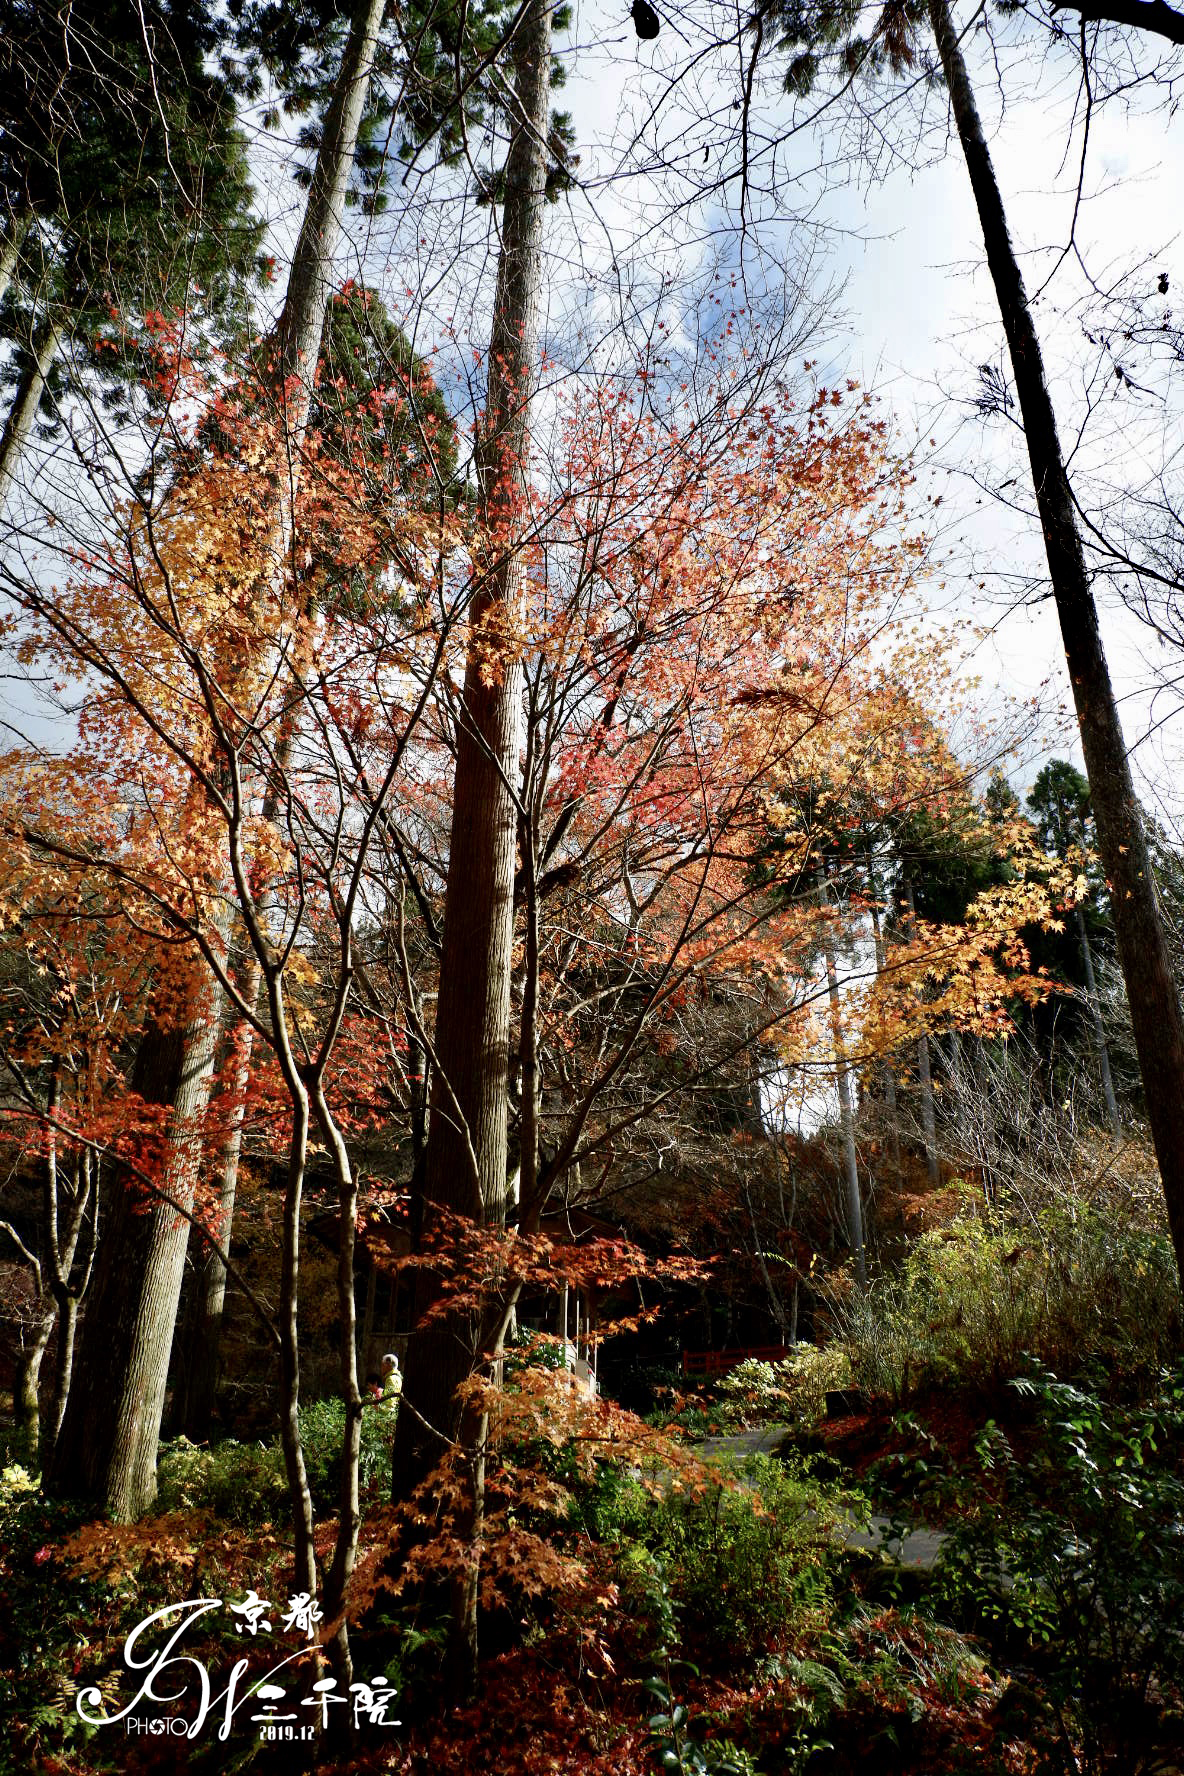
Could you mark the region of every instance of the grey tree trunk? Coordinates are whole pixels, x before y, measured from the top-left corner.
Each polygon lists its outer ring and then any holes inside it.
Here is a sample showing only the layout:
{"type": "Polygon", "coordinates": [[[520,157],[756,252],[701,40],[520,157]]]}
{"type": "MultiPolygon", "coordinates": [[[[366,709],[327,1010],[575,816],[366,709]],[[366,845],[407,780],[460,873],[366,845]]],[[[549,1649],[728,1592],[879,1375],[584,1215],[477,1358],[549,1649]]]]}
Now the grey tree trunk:
{"type": "Polygon", "coordinates": [[[54,1388],[49,1419],[44,1429],[41,1443],[43,1472],[51,1467],[70,1391],[73,1372],[73,1360],[80,1298],[68,1293],[59,1304],[57,1329],[58,1333],[54,1371],[54,1388]]]}
{"type": "Polygon", "coordinates": [[[841,1001],[838,984],[836,948],[828,923],[824,933],[824,949],[832,1036],[843,1148],[846,1209],[849,1237],[855,1264],[856,1278],[860,1288],[866,1287],[866,1264],[863,1209],[859,1178],[854,1123],[854,1109],[849,1067],[843,1034],[841,1001]]]}
{"type": "MultiPolygon", "coordinates": [[[[277,536],[283,554],[289,532],[290,505],[299,477],[299,458],[308,419],[343,218],[344,203],[384,8],[382,0],[359,0],[322,130],[321,146],[290,271],[284,307],[276,329],[274,370],[284,405],[284,433],[289,457],[288,500],[277,536]]],[[[184,1416],[184,1432],[193,1442],[206,1439],[211,1426],[220,1366],[220,1348],[226,1288],[226,1269],[215,1250],[204,1256],[194,1317],[184,1416]]],[[[235,1113],[219,1155],[219,1222],[227,1247],[233,1222],[243,1129],[243,1114],[235,1113]]],[[[252,1027],[238,1019],[230,1035],[228,1092],[243,1101],[249,1084],[253,1044],[252,1027]]],[[[275,819],[291,757],[292,723],[288,723],[277,748],[274,782],[265,799],[263,820],[275,819]]],[[[238,984],[245,1004],[255,1005],[262,989],[260,962],[253,952],[245,957],[238,984]]]]}
{"type": "MultiPolygon", "coordinates": [[[[796,1341],[791,1332],[791,1316],[787,1316],[786,1309],[773,1283],[749,1188],[746,1183],[744,1190],[754,1242],[754,1251],[765,1288],[770,1311],[777,1325],[782,1343],[792,1343],[796,1341]]],[[[796,1284],[795,1280],[795,1298],[792,1318],[796,1320],[796,1284]]]]}
{"type": "Polygon", "coordinates": [[[0,245],[0,303],[2,303],[18,272],[22,247],[32,218],[28,211],[11,215],[0,245]]]}
{"type": "MultiPolygon", "coordinates": [[[[890,1153],[894,1167],[898,1173],[901,1166],[900,1132],[897,1093],[896,1070],[893,1057],[888,1054],[882,1064],[890,1153]]],[[[868,876],[877,975],[883,975],[886,965],[886,955],[878,893],[878,886],[869,857],[868,876]]]]}
{"type": "MultiPolygon", "coordinates": [[[[70,1383],[75,1328],[79,1304],[86,1291],[93,1264],[98,1224],[97,1200],[92,1200],[92,1172],[89,1152],[84,1150],[76,1164],[73,1185],[61,1186],[56,1129],[51,1125],[48,1131],[48,1147],[43,1169],[39,1254],[24,1252],[33,1266],[40,1312],[33,1325],[32,1343],[23,1348],[14,1379],[14,1423],[31,1458],[45,1474],[51,1463],[70,1383]],[[54,1387],[47,1420],[43,1420],[40,1408],[40,1378],[44,1357],[56,1325],[57,1335],[54,1387]],[[75,1274],[76,1259],[88,1209],[91,1213],[89,1238],[79,1273],[75,1274]]],[[[46,1114],[56,1120],[61,1110],[61,1076],[55,1070],[50,1088],[46,1114]]]]}
{"type": "Polygon", "coordinates": [[[295,391],[289,390],[286,425],[291,459],[296,462],[305,431],[322,340],[326,307],[332,291],[335,261],[343,225],[345,199],[367,95],[386,0],[357,0],[330,102],[324,117],[320,146],[299,235],[289,273],[285,302],[276,333],[276,367],[281,376],[295,379],[295,391]]]}
{"type": "Polygon", "coordinates": [[[358,1376],[355,1274],[356,1263],[358,1188],[344,1139],[318,1084],[312,1101],[319,1128],[333,1159],[338,1195],[338,1243],[337,1288],[341,1395],[346,1407],[341,1488],[338,1504],[338,1529],[333,1556],[325,1583],[325,1614],[330,1620],[339,1615],[342,1619],[333,1643],[334,1672],[347,1688],[353,1672],[344,1609],[347,1589],[355,1567],[361,1523],[359,1465],[363,1404],[358,1376]]]}
{"type": "Polygon", "coordinates": [[[59,349],[58,336],[51,322],[45,321],[38,327],[30,346],[30,356],[18,384],[0,436],[0,503],[5,499],[32,432],[49,373],[59,349]]]}
{"type": "Polygon", "coordinates": [[[929,1184],[936,1189],[940,1184],[940,1169],[937,1139],[929,1039],[926,1032],[921,1032],[917,1043],[918,1077],[921,1106],[922,1132],[929,1184]]]}
{"type": "MultiPolygon", "coordinates": [[[[508,155],[483,425],[477,460],[479,519],[492,538],[492,560],[470,608],[470,644],[459,725],[424,1191],[427,1218],[435,1204],[494,1225],[504,1221],[508,1166],[508,1084],[522,673],[511,636],[523,578],[517,531],[526,496],[529,411],[537,375],[537,319],[541,289],[550,72],[551,14],[549,0],[532,0],[514,42],[515,104],[508,155]]],[[[459,1528],[475,1550],[482,1516],[484,1420],[480,1414],[461,1415],[456,1389],[499,1344],[504,1321],[496,1307],[491,1315],[455,1315],[413,1336],[396,1435],[394,1482],[396,1495],[404,1495],[434,1466],[444,1447],[434,1431],[461,1438],[468,1450],[468,1521],[459,1528]]],[[[453,1676],[456,1689],[468,1690],[475,1674],[477,1562],[474,1556],[453,1597],[453,1676]]],[[[416,1303],[421,1309],[441,1287],[439,1279],[423,1276],[416,1303]]]]}
{"type": "MultiPolygon", "coordinates": [[[[28,1452],[30,1462],[35,1462],[40,1444],[40,1374],[43,1361],[57,1318],[56,1306],[42,1307],[32,1326],[30,1342],[22,1346],[14,1377],[13,1393],[14,1429],[22,1448],[28,1452]]],[[[42,1291],[42,1304],[46,1298],[42,1291]]]]}
{"type": "MultiPolygon", "coordinates": [[[[191,1315],[186,1329],[185,1394],[179,1421],[184,1435],[193,1443],[205,1442],[210,1435],[221,1368],[221,1344],[227,1281],[226,1268],[217,1250],[211,1246],[200,1256],[191,1315]]],[[[231,1119],[217,1157],[219,1180],[217,1236],[228,1251],[232,1232],[244,1123],[244,1104],[249,1085],[254,1033],[246,1021],[229,1012],[229,1027],[220,1074],[232,1106],[231,1119]]],[[[238,981],[247,1004],[258,1000],[261,972],[253,951],[239,971],[238,981]]]]}
{"type": "MultiPolygon", "coordinates": [[[[922,1031],[917,1042],[918,1079],[920,1091],[922,1130],[929,1184],[936,1189],[940,1184],[940,1171],[937,1141],[929,1041],[927,1033],[922,1031]]],[[[910,934],[915,921],[915,903],[912,885],[907,879],[903,883],[908,913],[910,934]]]]}
{"type": "MultiPolygon", "coordinates": [[[[56,1307],[57,1337],[53,1394],[48,1423],[42,1428],[41,1463],[43,1474],[51,1469],[72,1380],[74,1344],[79,1308],[86,1295],[93,1270],[99,1230],[98,1178],[89,1150],[84,1149],[76,1160],[72,1188],[67,1190],[67,1205],[64,1229],[62,1224],[56,1142],[51,1141],[46,1172],[43,1213],[47,1232],[45,1262],[56,1307]],[[89,1231],[81,1265],[76,1271],[76,1259],[89,1212],[89,1231]]],[[[50,1111],[56,1111],[56,1083],[50,1111]]]]}
{"type": "Polygon", "coordinates": [[[1093,961],[1081,902],[1076,905],[1076,919],[1086,977],[1087,993],[1102,1086],[1112,1134],[1116,1143],[1121,1142],[1121,1124],[1112,1075],[1107,1041],[1099,1007],[1093,961]]]}
{"type": "MultiPolygon", "coordinates": [[[[156,1457],[190,1223],[160,1201],[145,1209],[134,1181],[126,1173],[115,1178],[110,1223],[102,1243],[79,1351],[77,1384],[71,1388],[49,1475],[53,1491],[95,1499],[117,1522],[131,1522],[152,1504],[156,1487],[156,1457]]],[[[159,1187],[187,1210],[192,1208],[202,1151],[201,1130],[209,1094],[218,1018],[218,995],[211,977],[185,1028],[168,1032],[152,1025],[142,1038],[132,1086],[146,1101],[170,1107],[158,1170],[159,1187]]]]}
{"type": "MultiPolygon", "coordinates": [[[[82,1387],[73,1390],[55,1456],[54,1484],[99,1499],[117,1520],[130,1520],[147,1508],[154,1496],[156,1457],[189,1225],[161,1203],[148,1215],[133,1213],[130,1182],[124,1181],[104,1248],[79,1358],[82,1387]]],[[[385,0],[358,0],[332,95],[277,335],[277,367],[287,405],[288,492],[277,515],[276,535],[284,554],[324,319],[347,187],[385,0]]],[[[161,1187],[190,1209],[201,1153],[200,1123],[207,1107],[216,1048],[219,999],[211,978],[200,988],[188,1024],[180,1034],[153,1028],[146,1035],[145,1072],[154,1078],[155,1102],[172,1104],[172,1118],[161,1169],[161,1187]],[[172,1066],[175,1096],[160,1096],[172,1066]]],[[[298,1577],[315,1591],[307,1485],[299,1442],[295,1295],[280,1311],[284,1340],[281,1425],[295,1521],[298,1577]]],[[[295,1290],[297,1266],[288,1246],[299,1241],[299,1197],[303,1182],[308,1118],[307,1101],[295,1105],[292,1164],[285,1213],[284,1287],[295,1290]]]]}
{"type": "Polygon", "coordinates": [[[954,117],[978,211],[987,256],[1010,355],[1093,804],[1099,853],[1108,878],[1119,957],[1127,992],[1146,1105],[1162,1181],[1178,1267],[1184,1279],[1184,1023],[1154,889],[1153,875],[1112,687],[1038,339],[973,91],[946,0],[928,0],[928,12],[949,90],[954,117]]]}

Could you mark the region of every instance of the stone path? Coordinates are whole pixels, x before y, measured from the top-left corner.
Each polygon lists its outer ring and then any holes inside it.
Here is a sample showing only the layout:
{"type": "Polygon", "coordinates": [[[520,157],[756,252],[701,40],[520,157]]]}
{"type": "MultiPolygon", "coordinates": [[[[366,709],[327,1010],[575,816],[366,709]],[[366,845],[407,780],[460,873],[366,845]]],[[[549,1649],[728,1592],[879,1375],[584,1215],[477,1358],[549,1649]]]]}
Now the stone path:
{"type": "MultiPolygon", "coordinates": [[[[893,1523],[889,1518],[874,1514],[867,1529],[853,1519],[844,1540],[847,1547],[885,1554],[906,1570],[931,1571],[946,1537],[944,1532],[922,1526],[907,1530],[902,1538],[893,1534],[893,1523]]],[[[740,1462],[757,1453],[774,1455],[789,1434],[789,1426],[773,1425],[762,1429],[707,1439],[694,1446],[704,1459],[740,1462]]]]}

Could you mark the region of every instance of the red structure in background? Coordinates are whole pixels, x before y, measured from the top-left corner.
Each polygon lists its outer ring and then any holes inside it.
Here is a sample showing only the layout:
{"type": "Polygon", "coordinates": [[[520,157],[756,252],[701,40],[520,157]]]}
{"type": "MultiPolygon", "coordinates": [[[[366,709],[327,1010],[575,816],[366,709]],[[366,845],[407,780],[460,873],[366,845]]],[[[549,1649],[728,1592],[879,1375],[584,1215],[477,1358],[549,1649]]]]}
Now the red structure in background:
{"type": "Polygon", "coordinates": [[[748,1359],[772,1362],[780,1361],[789,1355],[789,1347],[782,1345],[769,1345],[758,1347],[742,1347],[721,1351],[683,1351],[682,1356],[682,1370],[684,1377],[705,1377],[726,1373],[748,1359]]]}

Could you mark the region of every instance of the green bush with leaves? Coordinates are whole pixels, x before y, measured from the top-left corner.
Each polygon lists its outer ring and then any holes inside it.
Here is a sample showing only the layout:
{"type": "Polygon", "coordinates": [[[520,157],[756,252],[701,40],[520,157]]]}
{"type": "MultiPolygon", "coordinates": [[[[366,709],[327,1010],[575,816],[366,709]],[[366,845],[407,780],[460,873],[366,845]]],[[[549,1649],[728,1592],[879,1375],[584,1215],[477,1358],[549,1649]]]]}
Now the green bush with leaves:
{"type": "Polygon", "coordinates": [[[1036,1678],[1027,1702],[1043,1730],[1043,1769],[1083,1776],[1136,1776],[1169,1768],[1163,1760],[1184,1742],[1184,1480],[1179,1467],[1184,1438],[1184,1373],[1165,1380],[1156,1398],[1145,1407],[1121,1409],[1104,1403],[1096,1388],[1067,1384],[1040,1370],[1013,1383],[1032,1408],[1035,1423],[1013,1440],[992,1422],[979,1437],[977,1468],[944,1485],[959,1514],[937,1565],[937,1598],[971,1626],[1001,1642],[1012,1657],[1018,1647],[1036,1678]]]}
{"type": "Polygon", "coordinates": [[[243,1444],[229,1438],[209,1447],[192,1444],[182,1436],[162,1449],[158,1465],[157,1511],[204,1510],[225,1521],[245,1526],[282,1518],[289,1505],[283,1455],[277,1445],[243,1444]]]}
{"type": "MultiPolygon", "coordinates": [[[[157,1510],[203,1509],[228,1522],[247,1525],[285,1517],[289,1505],[284,1456],[278,1440],[268,1445],[239,1443],[230,1438],[209,1447],[193,1445],[183,1436],[163,1449],[158,1467],[157,1510]]],[[[345,1407],[340,1398],[307,1403],[299,1412],[299,1424],[310,1490],[318,1515],[335,1511],[341,1480],[345,1407]]],[[[394,1416],[368,1408],[363,1412],[359,1475],[363,1489],[381,1478],[389,1459],[394,1430],[394,1416]]]]}
{"type": "Polygon", "coordinates": [[[680,1632],[701,1646],[727,1650],[728,1658],[753,1656],[826,1619],[831,1603],[830,1561],[840,1545],[839,1525],[848,1522],[848,1501],[800,1469],[757,1455],[748,1461],[736,1484],[714,1484],[698,1497],[672,1491],[655,1500],[641,1485],[616,1472],[601,1479],[597,1496],[582,1506],[586,1525],[598,1539],[617,1543],[619,1583],[633,1613],[651,1621],[660,1638],[669,1637],[669,1625],[655,1615],[658,1590],[677,1616],[680,1632]]]}
{"type": "MultiPolygon", "coordinates": [[[[307,1404],[300,1409],[299,1424],[310,1488],[318,1511],[332,1512],[336,1509],[342,1474],[342,1443],[345,1421],[344,1401],[334,1398],[307,1404]]],[[[363,1490],[386,1477],[394,1434],[394,1414],[376,1407],[363,1410],[359,1464],[359,1483],[363,1490]]]]}
{"type": "Polygon", "coordinates": [[[57,1545],[84,1521],[86,1508],[75,1502],[46,1499],[30,1471],[14,1463],[0,1471],[0,1599],[0,1715],[6,1726],[0,1737],[0,1776],[52,1767],[41,1760],[87,1739],[93,1730],[80,1721],[71,1707],[80,1652],[89,1637],[102,1638],[104,1618],[113,1606],[112,1588],[104,1582],[80,1576],[56,1558],[57,1545]]]}
{"type": "Polygon", "coordinates": [[[1180,1348],[1179,1297],[1170,1242],[1158,1232],[1115,1222],[1080,1202],[1058,1201],[1021,1225],[996,1212],[964,1216],[918,1240],[901,1270],[854,1295],[835,1309],[835,1320],[850,1359],[853,1380],[868,1391],[900,1403],[923,1386],[963,1384],[991,1390],[1021,1372],[1028,1354],[1062,1374],[1074,1374],[1090,1357],[1104,1361],[1116,1379],[1146,1383],[1180,1348]]]}
{"type": "Polygon", "coordinates": [[[749,1357],[718,1382],[721,1414],[729,1425],[739,1428],[782,1422],[804,1426],[814,1425],[824,1414],[826,1392],[848,1386],[851,1380],[850,1365],[846,1350],[838,1344],[823,1346],[801,1343],[782,1360],[771,1362],[749,1357]]]}

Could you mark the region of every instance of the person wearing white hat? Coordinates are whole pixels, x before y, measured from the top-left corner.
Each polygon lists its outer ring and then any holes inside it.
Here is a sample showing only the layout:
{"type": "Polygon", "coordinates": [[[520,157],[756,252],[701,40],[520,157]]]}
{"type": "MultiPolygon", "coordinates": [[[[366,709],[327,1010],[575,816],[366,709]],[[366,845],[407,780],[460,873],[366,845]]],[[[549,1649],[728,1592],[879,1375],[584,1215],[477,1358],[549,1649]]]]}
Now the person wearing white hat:
{"type": "Polygon", "coordinates": [[[388,1353],[383,1356],[381,1363],[382,1383],[381,1409],[390,1413],[396,1412],[402,1385],[402,1381],[398,1357],[393,1353],[388,1353]]]}

